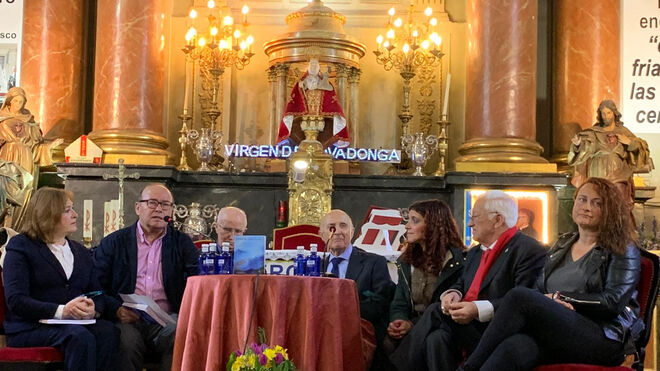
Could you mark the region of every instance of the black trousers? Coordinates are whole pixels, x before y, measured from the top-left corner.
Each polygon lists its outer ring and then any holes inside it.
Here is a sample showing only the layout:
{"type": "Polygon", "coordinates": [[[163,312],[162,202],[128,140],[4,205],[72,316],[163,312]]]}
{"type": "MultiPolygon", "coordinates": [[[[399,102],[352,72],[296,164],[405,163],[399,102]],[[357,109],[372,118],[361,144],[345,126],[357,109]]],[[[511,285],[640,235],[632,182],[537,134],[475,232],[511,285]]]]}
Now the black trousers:
{"type": "Polygon", "coordinates": [[[434,303],[427,308],[420,319],[389,358],[399,371],[404,371],[408,370],[415,371],[431,370],[436,371],[454,371],[463,359],[464,354],[470,354],[477,345],[485,329],[488,324],[474,321],[466,325],[462,325],[455,322],[448,316],[442,314],[441,303],[434,303]]]}
{"type": "Polygon", "coordinates": [[[624,348],[622,343],[606,337],[600,325],[586,317],[555,302],[535,290],[524,288],[514,288],[505,296],[488,328],[484,333],[481,340],[464,365],[465,370],[530,370],[541,364],[568,363],[582,363],[609,366],[620,365],[624,358],[624,348]]]}
{"type": "Polygon", "coordinates": [[[109,321],[97,319],[96,324],[90,325],[40,325],[34,329],[8,335],[7,340],[9,346],[16,347],[29,347],[50,346],[59,348],[64,357],[65,371],[89,371],[93,370],[104,371],[114,371],[119,369],[119,330],[109,321]]]}

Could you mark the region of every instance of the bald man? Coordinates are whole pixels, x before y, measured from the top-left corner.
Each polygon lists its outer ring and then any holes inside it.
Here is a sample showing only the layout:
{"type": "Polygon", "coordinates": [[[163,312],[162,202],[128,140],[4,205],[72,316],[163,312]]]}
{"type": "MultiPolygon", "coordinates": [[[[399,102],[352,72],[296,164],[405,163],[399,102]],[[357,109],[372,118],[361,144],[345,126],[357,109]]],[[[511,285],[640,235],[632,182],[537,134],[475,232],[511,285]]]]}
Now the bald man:
{"type": "Polygon", "coordinates": [[[234,247],[234,237],[238,235],[243,235],[247,229],[247,218],[246,214],[242,209],[232,206],[228,206],[219,210],[216,222],[215,228],[218,238],[218,245],[221,246],[223,242],[230,242],[230,250],[233,251],[234,247]]]}
{"type": "Polygon", "coordinates": [[[179,310],[187,278],[197,274],[198,250],[186,234],[172,228],[165,222],[164,217],[173,215],[173,197],[168,188],[161,184],[154,183],[146,186],[141,192],[140,199],[135,202],[135,210],[139,220],[134,224],[106,236],[95,250],[95,268],[104,291],[108,295],[107,306],[121,332],[121,369],[125,371],[142,370],[145,352],[156,353],[161,361],[161,370],[171,370],[172,356],[176,325],[169,324],[165,327],[142,319],[137,313],[123,306],[119,294],[137,294],[150,297],[160,308],[176,317],[179,310]]]}
{"type": "Polygon", "coordinates": [[[320,226],[320,232],[328,250],[332,254],[323,262],[327,273],[331,273],[340,278],[352,279],[356,282],[360,303],[360,309],[361,317],[372,323],[374,327],[378,346],[372,369],[383,369],[382,344],[389,318],[389,306],[393,297],[395,286],[390,277],[386,259],[379,255],[367,252],[352,245],[351,240],[354,233],[354,227],[351,219],[343,210],[332,210],[321,219],[320,226]]]}

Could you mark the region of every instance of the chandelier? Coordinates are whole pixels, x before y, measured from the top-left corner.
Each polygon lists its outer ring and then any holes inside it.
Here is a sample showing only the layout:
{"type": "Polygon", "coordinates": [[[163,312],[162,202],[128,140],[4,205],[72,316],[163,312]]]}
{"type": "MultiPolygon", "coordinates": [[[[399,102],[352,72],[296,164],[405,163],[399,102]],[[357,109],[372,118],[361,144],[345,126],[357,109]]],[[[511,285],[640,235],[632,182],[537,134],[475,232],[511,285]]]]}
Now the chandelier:
{"type": "MultiPolygon", "coordinates": [[[[195,23],[201,11],[192,8],[189,13],[189,17],[192,24],[188,29],[185,35],[186,44],[182,51],[186,54],[186,73],[188,69],[188,61],[192,62],[192,86],[194,91],[195,66],[198,62],[202,81],[200,98],[204,127],[213,128],[217,119],[221,114],[218,102],[222,95],[220,87],[220,79],[226,68],[234,68],[241,70],[250,63],[250,59],[254,55],[253,50],[254,37],[247,32],[249,24],[247,20],[249,9],[245,4],[242,9],[242,23],[236,24],[228,8],[216,9],[216,4],[214,0],[209,0],[206,8],[208,24],[204,32],[197,29],[195,23]]],[[[187,72],[186,90],[184,97],[184,117],[188,112],[188,91],[190,84],[187,72]]],[[[194,106],[194,93],[191,106],[194,106]]]]}
{"type": "Polygon", "coordinates": [[[400,17],[395,18],[396,12],[394,6],[388,10],[389,18],[384,35],[378,35],[377,40],[378,47],[374,52],[378,64],[382,65],[387,72],[393,69],[398,71],[403,79],[403,88],[404,98],[401,112],[399,116],[402,122],[402,135],[409,135],[409,123],[413,117],[410,107],[410,99],[411,81],[421,69],[436,68],[444,54],[442,50],[442,39],[435,30],[438,24],[437,18],[433,17],[433,8],[427,7],[424,12],[424,17],[420,20],[414,21],[414,6],[411,2],[408,11],[408,15],[405,21],[400,17]]]}
{"type": "MultiPolygon", "coordinates": [[[[186,77],[183,110],[181,117],[183,122],[179,140],[182,154],[178,168],[183,171],[189,169],[185,152],[188,145],[192,145],[201,164],[199,170],[210,170],[208,163],[222,156],[216,152],[222,140],[222,121],[217,119],[222,115],[222,89],[221,78],[226,68],[234,68],[241,70],[250,63],[253,52],[254,37],[248,33],[248,6],[244,5],[241,10],[242,22],[237,25],[228,6],[217,9],[215,0],[209,0],[206,7],[207,23],[205,31],[198,31],[195,23],[201,11],[193,8],[188,12],[190,25],[185,34],[186,43],[184,47],[186,77]],[[202,125],[199,131],[193,129],[195,100],[195,72],[198,64],[201,81],[201,91],[199,95],[202,125]],[[190,121],[190,131],[186,125],[190,121]],[[189,99],[191,108],[189,112],[189,99]]],[[[217,170],[223,170],[222,163],[215,164],[217,170]]]]}

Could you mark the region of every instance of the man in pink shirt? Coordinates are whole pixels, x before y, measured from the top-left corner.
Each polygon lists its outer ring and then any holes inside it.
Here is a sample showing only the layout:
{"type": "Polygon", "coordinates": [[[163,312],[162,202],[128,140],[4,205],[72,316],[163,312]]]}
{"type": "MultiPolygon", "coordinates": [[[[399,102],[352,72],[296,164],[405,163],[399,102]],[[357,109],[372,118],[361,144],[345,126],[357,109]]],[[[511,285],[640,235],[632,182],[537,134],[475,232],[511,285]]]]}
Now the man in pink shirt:
{"type": "Polygon", "coordinates": [[[163,184],[149,184],[142,190],[140,199],[135,203],[135,210],[139,220],[134,224],[106,236],[95,250],[95,267],[104,290],[109,296],[108,308],[121,331],[121,366],[124,371],[141,371],[146,353],[155,353],[161,360],[161,370],[170,370],[176,325],[161,326],[142,317],[137,312],[123,306],[119,294],[135,294],[147,296],[154,300],[162,309],[176,318],[180,306],[187,277],[197,274],[198,250],[187,235],[169,227],[164,218],[172,215],[173,205],[173,195],[163,184]]]}

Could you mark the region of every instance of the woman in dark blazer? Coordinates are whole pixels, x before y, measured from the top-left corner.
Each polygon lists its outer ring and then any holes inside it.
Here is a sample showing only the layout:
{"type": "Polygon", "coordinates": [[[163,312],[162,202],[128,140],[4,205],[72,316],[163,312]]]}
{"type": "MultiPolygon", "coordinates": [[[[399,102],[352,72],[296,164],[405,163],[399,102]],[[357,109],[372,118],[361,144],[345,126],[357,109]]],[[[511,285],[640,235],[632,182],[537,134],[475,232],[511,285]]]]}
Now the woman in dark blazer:
{"type": "Polygon", "coordinates": [[[572,215],[579,232],[564,234],[550,251],[536,290],[516,287],[506,295],[477,347],[463,366],[464,370],[530,370],[540,364],[561,363],[583,363],[615,367],[623,362],[626,345],[636,339],[644,325],[638,316],[639,308],[636,298],[641,260],[638,248],[635,244],[636,232],[624,199],[614,184],[602,178],[590,178],[577,190],[572,215]]]}
{"type": "Polygon", "coordinates": [[[440,294],[449,288],[460,277],[465,259],[463,252],[465,248],[461,239],[450,208],[444,201],[433,199],[413,203],[409,208],[409,215],[406,227],[406,241],[403,252],[397,262],[399,278],[394,297],[390,307],[390,322],[388,328],[388,336],[385,347],[392,351],[404,336],[411,330],[428,305],[438,300],[440,294]]]}
{"type": "Polygon", "coordinates": [[[86,325],[72,324],[61,325],[41,324],[40,319],[69,319],[74,320],[93,319],[103,312],[104,295],[99,295],[100,286],[92,270],[93,266],[92,255],[86,248],[65,236],[77,229],[76,223],[77,215],[73,207],[73,193],[64,190],[45,187],[34,193],[27,207],[21,233],[11,239],[7,246],[3,272],[6,302],[8,309],[4,324],[8,345],[14,347],[54,346],[62,350],[66,370],[117,370],[119,331],[112,323],[97,318],[95,324],[86,325]]]}

